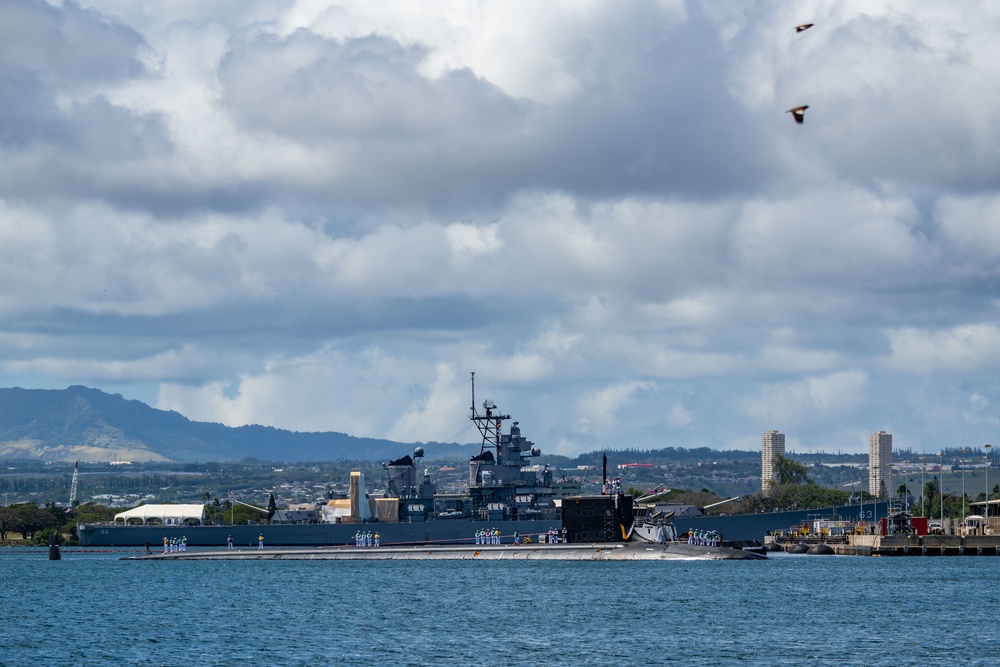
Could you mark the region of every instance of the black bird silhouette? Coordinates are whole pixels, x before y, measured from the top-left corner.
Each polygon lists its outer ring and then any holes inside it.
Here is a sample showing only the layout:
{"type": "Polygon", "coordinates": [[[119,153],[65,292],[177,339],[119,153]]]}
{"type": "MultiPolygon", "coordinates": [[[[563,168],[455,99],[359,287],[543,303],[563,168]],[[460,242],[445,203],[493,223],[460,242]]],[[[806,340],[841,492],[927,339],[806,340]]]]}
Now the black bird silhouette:
{"type": "Polygon", "coordinates": [[[809,108],[808,104],[790,109],[785,113],[792,113],[794,119],[797,124],[801,124],[804,122],[804,118],[805,110],[809,108]]]}
{"type": "Polygon", "coordinates": [[[810,23],[806,23],[806,24],[799,25],[795,27],[795,32],[799,33],[813,27],[814,24],[810,23]]]}

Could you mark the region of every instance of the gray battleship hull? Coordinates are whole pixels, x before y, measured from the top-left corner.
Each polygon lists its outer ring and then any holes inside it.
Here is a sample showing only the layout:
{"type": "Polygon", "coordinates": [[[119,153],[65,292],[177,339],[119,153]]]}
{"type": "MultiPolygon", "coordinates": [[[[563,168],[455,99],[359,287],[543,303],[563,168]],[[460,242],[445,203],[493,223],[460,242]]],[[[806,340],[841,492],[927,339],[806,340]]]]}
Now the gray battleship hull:
{"type": "Polygon", "coordinates": [[[887,515],[888,507],[886,502],[870,503],[789,511],[752,514],[687,517],[673,517],[672,522],[679,536],[683,537],[689,530],[700,531],[717,531],[722,539],[728,542],[762,542],[765,536],[777,531],[788,531],[794,527],[798,527],[815,519],[840,519],[855,522],[863,521],[869,525],[877,522],[887,515]]]}
{"type": "MultiPolygon", "coordinates": [[[[147,540],[152,547],[161,546],[164,538],[186,538],[188,546],[225,546],[231,534],[235,546],[257,546],[259,536],[263,533],[266,546],[334,546],[353,545],[356,531],[379,532],[381,545],[414,546],[428,544],[474,545],[476,531],[495,528],[500,529],[503,544],[512,543],[515,530],[523,537],[530,535],[534,543],[550,529],[562,529],[562,522],[558,520],[496,521],[474,521],[466,519],[441,519],[409,523],[276,524],[223,526],[97,525],[78,525],[78,533],[81,546],[94,547],[128,547],[143,546],[147,540]]],[[[837,518],[871,524],[887,515],[887,503],[881,502],[793,511],[738,515],[687,517],[673,517],[672,522],[681,540],[688,530],[703,531],[715,530],[726,543],[745,543],[762,542],[765,536],[776,531],[787,531],[816,518],[837,518]]]]}

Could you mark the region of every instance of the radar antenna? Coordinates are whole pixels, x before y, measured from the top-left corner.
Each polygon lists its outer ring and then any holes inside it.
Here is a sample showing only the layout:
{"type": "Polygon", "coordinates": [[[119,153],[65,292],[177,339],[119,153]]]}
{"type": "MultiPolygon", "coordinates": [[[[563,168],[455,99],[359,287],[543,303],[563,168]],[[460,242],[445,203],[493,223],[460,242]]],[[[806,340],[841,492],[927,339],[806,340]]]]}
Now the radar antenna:
{"type": "Polygon", "coordinates": [[[486,451],[487,447],[495,447],[498,458],[501,450],[501,437],[503,421],[511,419],[509,415],[502,414],[492,400],[486,398],[483,402],[483,407],[485,414],[478,413],[476,409],[474,371],[471,373],[472,379],[472,393],[471,418],[482,436],[481,455],[486,451]]]}

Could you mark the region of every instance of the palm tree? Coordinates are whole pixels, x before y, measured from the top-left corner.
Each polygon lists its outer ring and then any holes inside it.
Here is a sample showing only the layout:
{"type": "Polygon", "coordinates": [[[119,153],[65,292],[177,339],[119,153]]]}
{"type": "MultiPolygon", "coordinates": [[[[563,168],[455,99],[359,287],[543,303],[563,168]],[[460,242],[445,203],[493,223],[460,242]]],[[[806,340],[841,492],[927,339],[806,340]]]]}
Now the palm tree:
{"type": "Polygon", "coordinates": [[[926,498],[926,503],[928,508],[934,508],[936,500],[938,496],[939,486],[937,477],[935,476],[924,484],[924,494],[926,498]]]}

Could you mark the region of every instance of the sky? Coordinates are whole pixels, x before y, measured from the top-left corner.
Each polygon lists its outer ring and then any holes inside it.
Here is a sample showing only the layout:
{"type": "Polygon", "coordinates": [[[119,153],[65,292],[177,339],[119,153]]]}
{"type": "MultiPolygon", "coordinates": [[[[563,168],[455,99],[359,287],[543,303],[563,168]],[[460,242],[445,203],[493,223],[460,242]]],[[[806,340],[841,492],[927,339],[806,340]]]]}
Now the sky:
{"type": "Polygon", "coordinates": [[[895,447],[931,453],[1000,439],[1000,4],[988,1],[549,1],[545,2],[186,0],[0,0],[0,386],[55,389],[87,385],[200,420],[421,442],[477,442],[470,417],[470,374],[475,371],[476,403],[491,398],[544,453],[572,455],[603,449],[685,447],[758,450],[765,430],[782,431],[789,451],[866,452],[869,432],[889,431],[895,447]],[[786,110],[808,104],[801,126],[786,110]]]}

